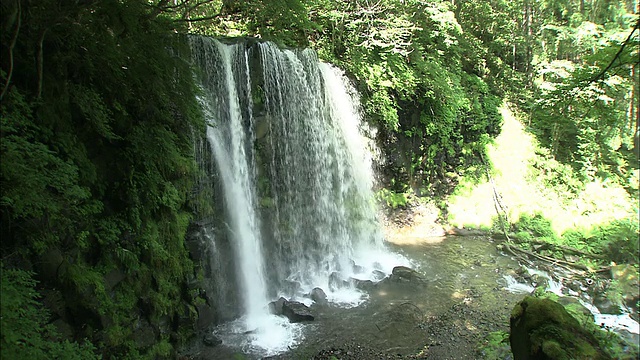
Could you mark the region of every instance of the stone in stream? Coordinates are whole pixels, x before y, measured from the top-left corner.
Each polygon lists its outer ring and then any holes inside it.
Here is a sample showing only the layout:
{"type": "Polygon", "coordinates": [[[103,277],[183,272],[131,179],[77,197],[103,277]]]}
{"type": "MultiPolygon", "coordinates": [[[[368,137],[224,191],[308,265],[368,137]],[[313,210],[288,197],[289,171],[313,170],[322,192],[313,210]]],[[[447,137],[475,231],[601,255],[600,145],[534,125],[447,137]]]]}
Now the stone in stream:
{"type": "Polygon", "coordinates": [[[351,277],[349,280],[351,284],[355,287],[361,290],[369,290],[373,288],[373,287],[377,284],[370,280],[363,280],[351,277]]]}
{"type": "Polygon", "coordinates": [[[207,346],[211,347],[215,347],[221,344],[222,344],[222,340],[218,338],[218,337],[211,333],[207,334],[206,334],[203,339],[203,343],[207,346]]]}
{"type": "Polygon", "coordinates": [[[290,322],[294,323],[306,321],[313,321],[314,317],[311,312],[309,308],[305,305],[299,302],[293,301],[285,301],[282,307],[283,314],[288,318],[290,322]]]}
{"type": "Polygon", "coordinates": [[[387,274],[380,270],[373,270],[372,273],[373,277],[378,281],[382,280],[382,279],[386,278],[387,274]]]}
{"type": "Polygon", "coordinates": [[[611,358],[602,349],[598,341],[591,332],[584,328],[580,324],[560,303],[547,299],[527,296],[512,309],[510,321],[510,343],[513,354],[514,360],[545,359],[583,359],[602,360],[611,358]]]}
{"type": "Polygon", "coordinates": [[[271,314],[278,315],[283,315],[283,306],[287,301],[285,298],[281,297],[278,300],[270,302],[268,305],[271,314]]]}
{"type": "Polygon", "coordinates": [[[392,273],[390,277],[391,280],[399,282],[399,281],[414,282],[421,282],[425,280],[419,273],[414,270],[404,266],[397,266],[393,268],[392,273]]]}
{"type": "Polygon", "coordinates": [[[320,305],[324,305],[328,303],[326,294],[321,288],[317,287],[311,290],[310,297],[316,304],[320,305]]]}

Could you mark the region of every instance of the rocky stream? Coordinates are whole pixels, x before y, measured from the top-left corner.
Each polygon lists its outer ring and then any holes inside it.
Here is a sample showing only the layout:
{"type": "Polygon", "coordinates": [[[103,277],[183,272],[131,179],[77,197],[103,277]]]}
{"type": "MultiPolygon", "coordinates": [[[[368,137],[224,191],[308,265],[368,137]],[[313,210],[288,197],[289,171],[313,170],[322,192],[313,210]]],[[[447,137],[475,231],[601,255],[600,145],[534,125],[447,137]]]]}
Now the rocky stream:
{"type": "MultiPolygon", "coordinates": [[[[551,274],[523,266],[511,255],[501,251],[498,239],[472,231],[457,231],[455,235],[447,235],[428,212],[419,210],[388,224],[386,236],[392,249],[410,259],[411,267],[396,267],[391,275],[376,283],[362,282],[355,284],[367,293],[367,300],[358,306],[349,308],[328,304],[312,302],[309,309],[315,320],[303,323],[301,342],[286,352],[265,358],[274,360],[303,359],[512,359],[508,337],[497,335],[500,331],[508,333],[510,315],[515,304],[538,287],[564,295],[564,303],[576,303],[580,300],[597,313],[611,311],[611,304],[603,300],[593,306],[593,298],[598,298],[598,280],[568,281],[563,282],[561,273],[551,274]],[[489,354],[484,347],[490,342],[494,343],[489,354]]],[[[601,316],[610,328],[625,336],[629,344],[638,343],[638,309],[625,309],[632,314],[601,316]]],[[[260,354],[247,352],[230,344],[221,344],[214,347],[200,347],[189,359],[238,359],[261,358],[260,354]]]]}

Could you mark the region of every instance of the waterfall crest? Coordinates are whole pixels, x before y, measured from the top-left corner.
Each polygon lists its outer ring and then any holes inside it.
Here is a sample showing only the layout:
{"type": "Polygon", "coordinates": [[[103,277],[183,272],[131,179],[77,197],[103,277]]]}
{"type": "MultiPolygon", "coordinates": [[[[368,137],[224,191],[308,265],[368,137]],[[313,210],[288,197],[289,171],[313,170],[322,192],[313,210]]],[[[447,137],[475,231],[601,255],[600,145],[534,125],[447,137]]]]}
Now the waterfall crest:
{"type": "Polygon", "coordinates": [[[268,353],[294,345],[300,329],[293,325],[286,325],[268,314],[267,302],[280,296],[311,303],[305,296],[315,287],[321,287],[335,305],[352,306],[364,301],[366,294],[355,289],[353,279],[379,280],[380,272],[389,272],[399,259],[385,250],[372,195],[372,174],[363,136],[360,132],[360,120],[355,92],[341,72],[333,66],[319,62],[313,50],[283,50],[271,43],[241,42],[226,44],[212,38],[190,37],[193,59],[202,89],[200,99],[207,121],[207,136],[224,194],[218,199],[224,202],[227,236],[233,247],[242,317],[238,332],[252,332],[249,345],[268,353]],[[276,340],[264,340],[279,333],[276,340]]]}

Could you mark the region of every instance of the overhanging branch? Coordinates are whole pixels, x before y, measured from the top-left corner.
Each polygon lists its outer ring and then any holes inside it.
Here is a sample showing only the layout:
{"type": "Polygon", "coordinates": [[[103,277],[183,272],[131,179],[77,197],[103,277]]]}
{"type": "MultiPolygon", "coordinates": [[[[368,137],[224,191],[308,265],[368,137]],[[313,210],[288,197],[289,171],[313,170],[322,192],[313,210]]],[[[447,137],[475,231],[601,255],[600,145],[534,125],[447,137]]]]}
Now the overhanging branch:
{"type": "Polygon", "coordinates": [[[635,32],[640,26],[640,18],[636,23],[634,27],[626,39],[622,44],[620,48],[608,65],[599,73],[588,81],[587,84],[588,85],[603,78],[606,73],[613,67],[616,61],[622,54],[626,46],[630,41],[632,37],[635,32]]]}

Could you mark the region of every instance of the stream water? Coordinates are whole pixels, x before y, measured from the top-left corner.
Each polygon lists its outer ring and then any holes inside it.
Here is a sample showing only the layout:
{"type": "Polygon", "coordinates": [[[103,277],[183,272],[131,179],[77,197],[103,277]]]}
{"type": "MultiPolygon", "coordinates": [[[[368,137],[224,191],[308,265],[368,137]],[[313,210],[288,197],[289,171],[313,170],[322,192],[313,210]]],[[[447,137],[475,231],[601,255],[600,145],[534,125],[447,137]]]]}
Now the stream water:
{"type": "MultiPolygon", "coordinates": [[[[509,316],[515,304],[534,288],[535,281],[522,280],[520,264],[509,256],[498,251],[493,240],[487,237],[460,237],[450,236],[434,242],[401,245],[391,247],[411,260],[412,265],[422,277],[421,281],[410,281],[386,279],[367,289],[368,300],[355,307],[311,305],[316,321],[306,323],[299,328],[302,341],[287,351],[266,357],[272,359],[307,359],[328,349],[347,358],[357,359],[406,358],[451,359],[477,359],[483,357],[477,348],[491,332],[509,330],[509,316]]],[[[223,345],[201,354],[201,359],[229,359],[240,354],[246,358],[259,359],[266,355],[248,352],[239,347],[223,345]]],[[[610,316],[631,335],[630,342],[637,341],[638,324],[626,315],[610,316]],[[626,324],[618,319],[630,319],[626,324]]],[[[546,283],[549,291],[563,292],[562,285],[552,281],[546,283]]],[[[505,346],[504,360],[509,358],[508,342],[505,346]]]]}

